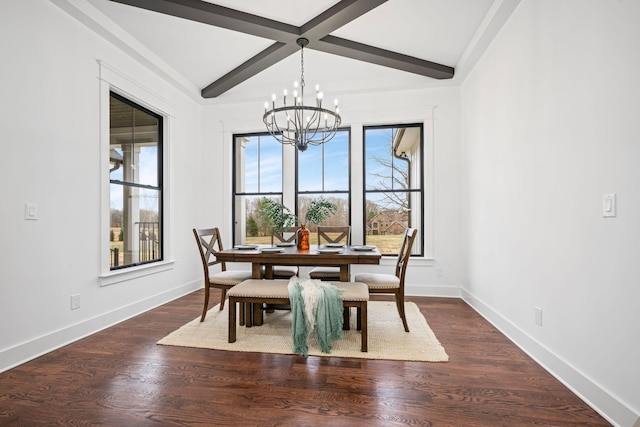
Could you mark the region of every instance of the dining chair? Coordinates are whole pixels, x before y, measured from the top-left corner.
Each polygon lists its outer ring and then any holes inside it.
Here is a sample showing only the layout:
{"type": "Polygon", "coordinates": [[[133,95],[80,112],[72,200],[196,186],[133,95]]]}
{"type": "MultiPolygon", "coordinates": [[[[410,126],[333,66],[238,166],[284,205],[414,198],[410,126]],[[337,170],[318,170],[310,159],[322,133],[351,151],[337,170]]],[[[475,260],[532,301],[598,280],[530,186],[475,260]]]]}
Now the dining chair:
{"type": "Polygon", "coordinates": [[[405,279],[407,265],[410,258],[412,247],[417,234],[417,229],[407,228],[404,235],[401,247],[398,254],[395,270],[395,274],[373,273],[364,273],[356,274],[354,278],[354,282],[361,282],[367,284],[370,293],[385,294],[394,294],[396,302],[397,309],[402,320],[405,331],[409,333],[409,329],[406,318],[404,307],[405,279]]]}
{"type": "MultiPolygon", "coordinates": [[[[272,245],[280,243],[287,243],[295,245],[297,229],[296,227],[288,227],[277,231],[272,227],[271,240],[272,245]]],[[[298,275],[299,269],[297,266],[290,266],[272,265],[273,279],[287,279],[298,275]]]]}
{"type": "Polygon", "coordinates": [[[226,270],[226,263],[216,259],[216,253],[223,250],[222,240],[218,227],[205,229],[192,229],[197,243],[204,271],[204,283],[205,295],[203,312],[200,321],[204,321],[207,313],[210,293],[210,288],[216,288],[221,290],[221,295],[220,310],[223,310],[226,297],[227,290],[247,279],[251,279],[252,271],[226,270]],[[209,268],[220,263],[221,271],[216,273],[211,273],[209,268]]]}
{"type": "MultiPolygon", "coordinates": [[[[350,244],[350,226],[317,226],[318,246],[328,243],[342,243],[348,245],[350,244]]],[[[315,267],[310,271],[309,276],[312,279],[318,279],[324,281],[340,281],[340,268],[336,266],[330,266],[328,267],[323,266],[319,267],[315,267]]]]}

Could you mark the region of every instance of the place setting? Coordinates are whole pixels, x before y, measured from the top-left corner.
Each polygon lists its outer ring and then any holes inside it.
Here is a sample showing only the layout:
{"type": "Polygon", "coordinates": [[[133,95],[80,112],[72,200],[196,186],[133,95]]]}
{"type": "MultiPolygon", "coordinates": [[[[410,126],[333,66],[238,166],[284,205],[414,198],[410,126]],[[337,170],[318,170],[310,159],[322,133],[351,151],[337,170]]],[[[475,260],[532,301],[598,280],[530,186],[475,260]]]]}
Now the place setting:
{"type": "Polygon", "coordinates": [[[255,250],[259,248],[259,245],[253,244],[243,244],[241,245],[236,245],[232,248],[234,249],[237,250],[255,250]]]}
{"type": "Polygon", "coordinates": [[[343,247],[321,247],[317,249],[317,252],[321,254],[335,254],[342,253],[343,249],[343,247]]]}
{"type": "Polygon", "coordinates": [[[351,246],[351,250],[356,251],[373,251],[377,249],[377,247],[373,245],[354,245],[356,246],[351,246]]]}
{"type": "Polygon", "coordinates": [[[280,253],[284,251],[284,249],[283,247],[279,247],[275,246],[277,247],[263,247],[258,249],[263,253],[280,253]]]}

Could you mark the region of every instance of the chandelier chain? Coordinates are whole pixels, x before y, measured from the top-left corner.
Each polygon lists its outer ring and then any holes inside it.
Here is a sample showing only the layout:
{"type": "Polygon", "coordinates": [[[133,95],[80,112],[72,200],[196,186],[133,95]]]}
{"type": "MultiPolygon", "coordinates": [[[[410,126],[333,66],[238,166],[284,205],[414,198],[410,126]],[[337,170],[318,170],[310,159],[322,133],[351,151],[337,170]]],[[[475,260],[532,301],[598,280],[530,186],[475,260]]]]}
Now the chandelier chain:
{"type": "Polygon", "coordinates": [[[301,82],[300,84],[302,93],[304,93],[304,88],[305,84],[304,77],[304,46],[301,46],[301,82]]]}

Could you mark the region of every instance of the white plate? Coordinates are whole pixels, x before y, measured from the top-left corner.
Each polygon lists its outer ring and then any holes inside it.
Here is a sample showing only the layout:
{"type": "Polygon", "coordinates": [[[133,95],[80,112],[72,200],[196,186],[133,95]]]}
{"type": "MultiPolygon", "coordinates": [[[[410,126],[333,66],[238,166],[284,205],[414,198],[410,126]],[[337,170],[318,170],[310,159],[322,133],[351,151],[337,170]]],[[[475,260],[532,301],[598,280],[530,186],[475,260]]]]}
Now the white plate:
{"type": "Polygon", "coordinates": [[[343,249],[339,248],[319,248],[318,251],[320,253],[341,253],[343,249]]]}
{"type": "Polygon", "coordinates": [[[352,246],[351,249],[355,251],[372,251],[376,249],[376,246],[366,245],[361,245],[357,246],[352,246]]]}
{"type": "Polygon", "coordinates": [[[258,248],[258,245],[237,245],[233,247],[235,248],[233,249],[246,250],[253,250],[258,248]]]}
{"type": "Polygon", "coordinates": [[[277,245],[275,246],[282,247],[290,247],[295,245],[295,242],[280,242],[275,244],[277,245]]]}
{"type": "Polygon", "coordinates": [[[344,247],[344,244],[342,243],[327,243],[323,246],[327,247],[336,248],[340,248],[344,247]]]}
{"type": "Polygon", "coordinates": [[[277,248],[261,248],[261,252],[264,253],[276,253],[283,252],[283,248],[279,248],[275,247],[277,248]]]}

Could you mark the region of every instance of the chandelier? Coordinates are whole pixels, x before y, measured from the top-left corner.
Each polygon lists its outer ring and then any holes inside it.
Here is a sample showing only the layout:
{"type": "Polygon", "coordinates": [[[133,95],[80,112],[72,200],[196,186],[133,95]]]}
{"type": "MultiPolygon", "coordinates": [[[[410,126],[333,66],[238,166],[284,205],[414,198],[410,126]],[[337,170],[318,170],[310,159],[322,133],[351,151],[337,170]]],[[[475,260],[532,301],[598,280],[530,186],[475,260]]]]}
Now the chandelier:
{"type": "Polygon", "coordinates": [[[335,102],[334,111],[322,107],[323,95],[316,84],[315,106],[304,105],[304,90],[305,86],[304,75],[304,48],[310,42],[305,38],[300,38],[296,40],[301,49],[301,75],[298,93],[298,81],[294,82],[291,105],[287,105],[287,90],[285,89],[283,95],[283,106],[276,108],[276,94],[272,95],[271,109],[269,109],[269,103],[265,101],[265,112],[263,116],[263,120],[269,133],[281,143],[295,146],[301,151],[305,151],[309,145],[320,145],[331,140],[335,135],[341,123],[337,98],[335,102]]]}

